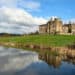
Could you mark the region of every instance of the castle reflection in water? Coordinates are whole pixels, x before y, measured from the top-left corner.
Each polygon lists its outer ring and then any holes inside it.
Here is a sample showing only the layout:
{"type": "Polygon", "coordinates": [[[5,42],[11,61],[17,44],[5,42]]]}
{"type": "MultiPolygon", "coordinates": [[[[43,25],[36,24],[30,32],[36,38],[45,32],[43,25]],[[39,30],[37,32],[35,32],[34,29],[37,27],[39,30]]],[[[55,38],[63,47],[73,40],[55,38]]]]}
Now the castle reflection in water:
{"type": "Polygon", "coordinates": [[[54,67],[55,68],[59,68],[62,63],[62,61],[68,61],[66,62],[71,63],[75,65],[75,58],[71,58],[66,56],[55,55],[45,54],[41,55],[43,54],[39,54],[39,59],[43,60],[44,61],[49,65],[54,67]]]}

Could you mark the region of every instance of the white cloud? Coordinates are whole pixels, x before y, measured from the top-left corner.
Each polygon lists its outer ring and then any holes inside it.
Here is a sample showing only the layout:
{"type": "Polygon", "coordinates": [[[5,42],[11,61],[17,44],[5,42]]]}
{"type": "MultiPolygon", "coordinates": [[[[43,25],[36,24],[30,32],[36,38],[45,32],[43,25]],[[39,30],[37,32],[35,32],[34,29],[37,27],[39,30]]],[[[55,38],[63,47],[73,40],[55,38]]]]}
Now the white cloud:
{"type": "Polygon", "coordinates": [[[38,29],[37,25],[43,24],[47,22],[47,20],[41,17],[34,17],[29,13],[22,9],[16,8],[9,8],[4,7],[0,8],[0,32],[4,32],[13,33],[23,33],[27,32],[25,33],[32,32],[38,29]]]}
{"type": "Polygon", "coordinates": [[[16,33],[23,33],[27,32],[25,33],[32,32],[33,32],[37,30],[38,28],[37,24],[38,25],[45,23],[46,23],[47,20],[41,17],[38,17],[34,16],[36,17],[33,16],[29,13],[26,11],[35,11],[40,10],[40,3],[32,0],[0,0],[0,32],[16,33]],[[24,9],[26,10],[23,10],[24,9]]]}
{"type": "Polygon", "coordinates": [[[15,8],[15,7],[19,8],[17,7],[24,8],[27,10],[31,11],[35,11],[40,10],[40,2],[38,2],[31,0],[32,1],[28,0],[0,0],[0,7],[4,6],[7,7],[15,8]]]}
{"type": "Polygon", "coordinates": [[[31,11],[35,10],[36,11],[40,10],[40,6],[41,6],[39,2],[32,1],[28,1],[24,0],[26,1],[19,0],[18,4],[22,7],[24,8],[28,8],[26,9],[31,11]]]}
{"type": "Polygon", "coordinates": [[[16,7],[18,5],[16,5],[18,0],[0,0],[0,6],[3,7],[1,6],[12,7],[16,7]]]}

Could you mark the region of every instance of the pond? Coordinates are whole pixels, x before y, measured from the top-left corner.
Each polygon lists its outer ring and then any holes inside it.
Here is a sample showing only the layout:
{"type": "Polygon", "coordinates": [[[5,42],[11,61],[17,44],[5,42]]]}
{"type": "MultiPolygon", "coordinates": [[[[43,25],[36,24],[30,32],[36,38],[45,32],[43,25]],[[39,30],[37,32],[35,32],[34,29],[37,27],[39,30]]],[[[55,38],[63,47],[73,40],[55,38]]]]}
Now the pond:
{"type": "Polygon", "coordinates": [[[30,51],[23,50],[14,48],[0,47],[0,75],[75,75],[75,62],[74,64],[75,60],[73,59],[69,59],[63,60],[58,56],[49,56],[49,57],[48,59],[43,56],[40,57],[40,55],[38,53],[30,51]]]}

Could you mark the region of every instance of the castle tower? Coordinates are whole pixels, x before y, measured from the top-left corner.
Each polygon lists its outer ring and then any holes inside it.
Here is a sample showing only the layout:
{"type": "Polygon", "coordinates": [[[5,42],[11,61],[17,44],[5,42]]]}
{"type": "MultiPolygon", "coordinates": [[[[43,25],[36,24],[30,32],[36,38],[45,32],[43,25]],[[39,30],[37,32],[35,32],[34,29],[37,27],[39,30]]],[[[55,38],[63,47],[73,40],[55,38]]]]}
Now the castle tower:
{"type": "Polygon", "coordinates": [[[62,31],[62,25],[63,25],[62,21],[58,18],[55,18],[54,22],[55,28],[55,32],[60,33],[62,33],[63,29],[62,31]]]}
{"type": "Polygon", "coordinates": [[[51,18],[51,20],[46,24],[48,25],[47,32],[49,33],[53,33],[51,34],[56,33],[62,33],[62,21],[60,19],[56,18],[51,18]]]}

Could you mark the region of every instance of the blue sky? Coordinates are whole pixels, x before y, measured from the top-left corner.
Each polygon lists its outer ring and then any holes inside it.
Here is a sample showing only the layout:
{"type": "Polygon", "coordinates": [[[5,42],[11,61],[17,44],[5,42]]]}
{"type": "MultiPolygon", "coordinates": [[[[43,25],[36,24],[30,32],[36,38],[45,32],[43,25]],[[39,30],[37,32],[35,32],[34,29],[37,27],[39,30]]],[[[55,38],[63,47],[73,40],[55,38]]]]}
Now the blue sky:
{"type": "Polygon", "coordinates": [[[53,16],[57,16],[64,19],[70,19],[75,17],[75,0],[35,0],[35,1],[40,3],[39,11],[35,12],[34,11],[32,12],[31,13],[36,16],[42,16],[46,18],[49,17],[53,16]]]}
{"type": "Polygon", "coordinates": [[[51,17],[52,16],[56,16],[60,18],[64,21],[65,21],[65,22],[70,20],[74,22],[75,20],[75,10],[74,3],[75,5],[75,0],[0,0],[0,34],[1,32],[12,33],[21,33],[19,34],[33,32],[37,30],[38,30],[38,25],[46,23],[51,17]]]}

